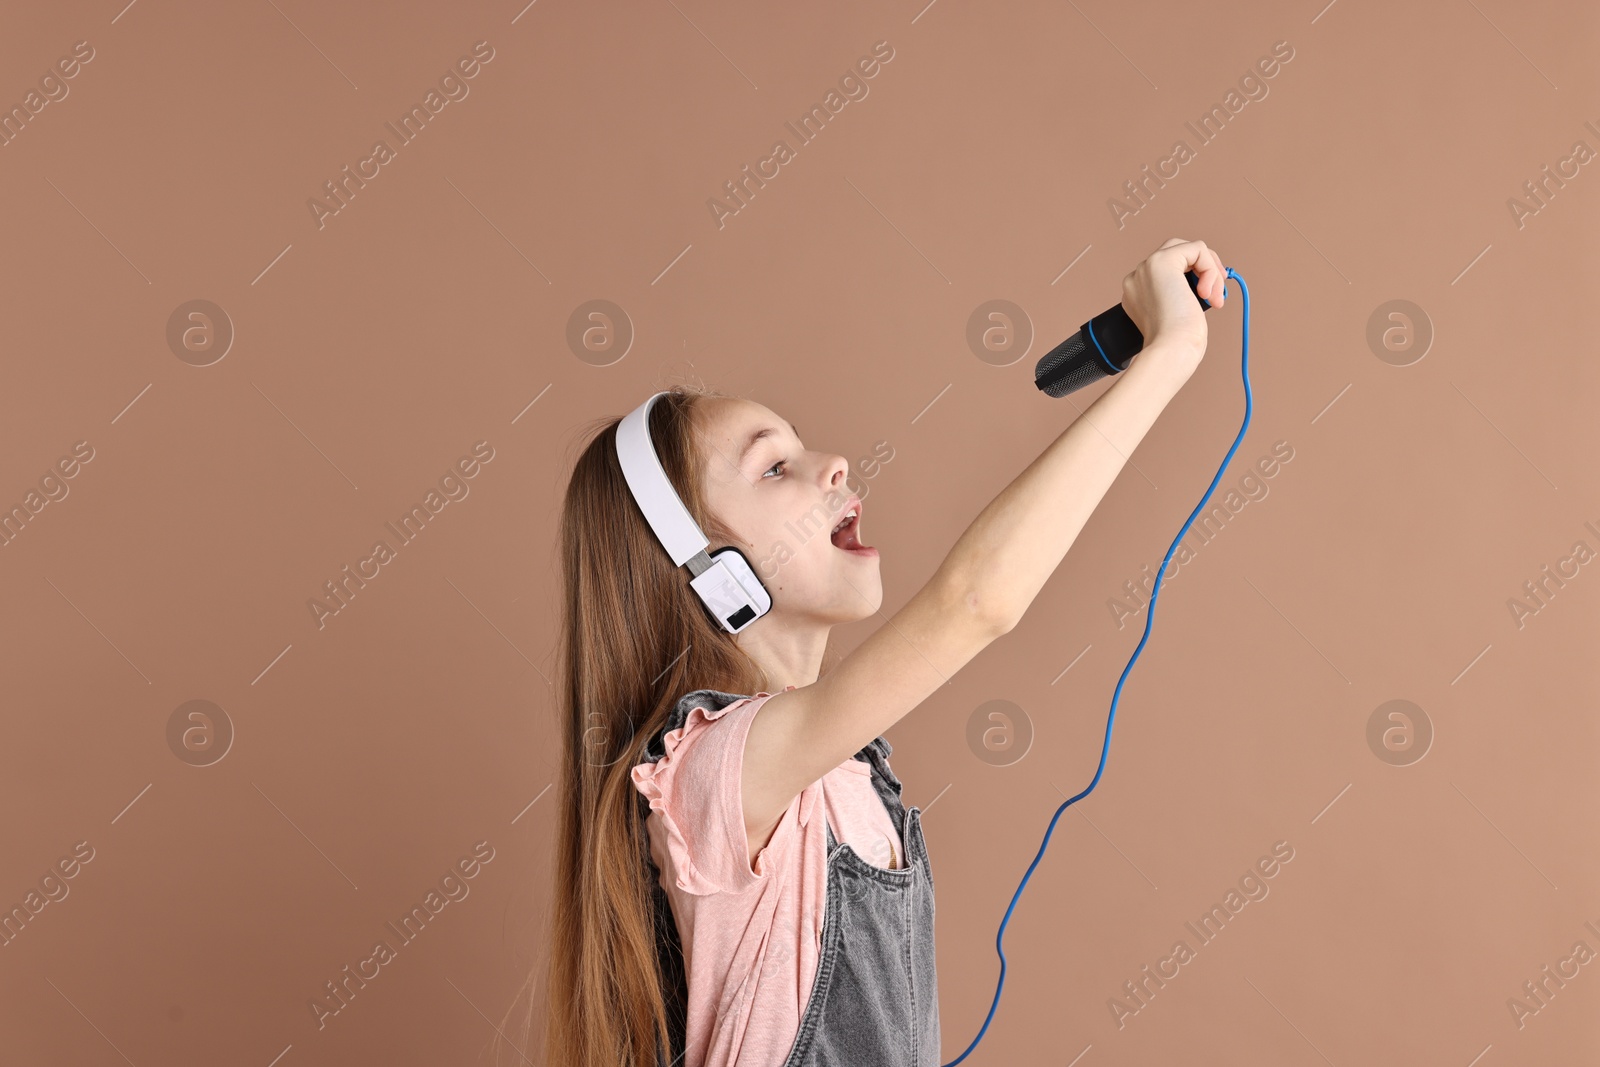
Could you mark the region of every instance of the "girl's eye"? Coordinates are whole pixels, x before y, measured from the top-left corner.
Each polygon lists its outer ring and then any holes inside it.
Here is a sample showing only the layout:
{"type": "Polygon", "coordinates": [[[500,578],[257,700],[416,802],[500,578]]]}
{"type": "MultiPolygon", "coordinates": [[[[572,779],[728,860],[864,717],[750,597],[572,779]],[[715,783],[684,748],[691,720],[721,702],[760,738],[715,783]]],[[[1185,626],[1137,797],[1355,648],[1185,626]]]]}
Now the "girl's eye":
{"type": "Polygon", "coordinates": [[[786,461],[779,461],[764,472],[764,476],[781,467],[785,467],[786,461]]]}

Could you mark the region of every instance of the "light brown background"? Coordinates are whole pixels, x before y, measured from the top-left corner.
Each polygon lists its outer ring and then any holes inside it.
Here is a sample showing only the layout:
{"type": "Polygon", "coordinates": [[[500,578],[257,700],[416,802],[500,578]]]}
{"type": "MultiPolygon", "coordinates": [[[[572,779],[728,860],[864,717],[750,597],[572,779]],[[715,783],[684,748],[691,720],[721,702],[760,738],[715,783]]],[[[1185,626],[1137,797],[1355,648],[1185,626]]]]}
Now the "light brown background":
{"type": "MultiPolygon", "coordinates": [[[[864,534],[882,550],[886,617],[913,595],[976,513],[1107,385],[1052,401],[1031,385],[1034,360],[1120,296],[1120,277],[1169,236],[1207,240],[1251,285],[1254,421],[1217,496],[1282,439],[1296,456],[1162,594],[1150,643],[1126,684],[1103,782],[1064,816],[1009,925],[1006,992],[972,1063],[1537,1065],[1600,1058],[1600,963],[1590,963],[1519,1030],[1505,1002],[1600,926],[1594,658],[1600,580],[1592,563],[1519,630],[1506,602],[1600,523],[1595,420],[1596,189],[1592,163],[1520,229],[1505,204],[1600,125],[1592,4],[1426,3],[705,5],[205,3],[13,5],[0,46],[7,107],[84,38],[96,56],[0,155],[7,352],[0,432],[0,502],[15,504],[80,439],[96,456],[0,555],[6,624],[3,903],[15,905],[78,840],[95,855],[0,956],[0,1060],[33,1064],[475,1063],[541,947],[553,796],[554,517],[580,428],[686,376],[760,400],[851,460],[887,439],[895,453],[873,481],[864,534]],[[1106,1005],[1280,839],[1296,850],[1270,889],[1120,1031],[1106,1005]],[[305,605],[481,439],[496,451],[459,500],[321,630],[305,605]],[[881,39],[896,50],[869,88],[721,231],[705,205],[881,39]],[[308,1003],[480,840],[496,851],[458,901],[320,1031],[308,1003]],[[482,39],[496,57],[344,210],[319,229],[305,204],[482,39]],[[1173,143],[1280,39],[1296,56],[1146,208],[1119,230],[1105,202],[1173,143]],[[966,347],[967,316],[991,298],[1017,302],[1036,329],[1032,350],[997,368],[966,347]],[[567,319],[592,298],[621,305],[637,334],[624,359],[597,368],[567,348],[567,319]],[[167,347],[168,317],[193,298],[223,307],[237,334],[224,359],[196,368],[167,347]],[[167,720],[192,698],[219,704],[237,733],[224,759],[195,768],[168,749],[167,720]],[[1420,362],[1392,367],[1366,347],[1367,319],[1393,298],[1422,306],[1436,334],[1420,362]],[[1422,761],[1396,768],[1367,747],[1367,718],[1395,697],[1420,705],[1436,733],[1422,761]]],[[[968,1047],[995,991],[995,928],[1056,807],[1093,777],[1112,691],[1143,626],[1115,627],[1105,602],[1165,552],[1239,428],[1242,293],[1232,284],[1203,365],[1148,436],[1022,624],[889,733],[909,803],[923,805],[938,888],[944,1059],[968,1047]],[[1023,707],[1036,735],[1024,759],[995,768],[966,747],[968,717],[996,698],[1023,707]]],[[[843,653],[878,619],[837,633],[843,653]]]]}

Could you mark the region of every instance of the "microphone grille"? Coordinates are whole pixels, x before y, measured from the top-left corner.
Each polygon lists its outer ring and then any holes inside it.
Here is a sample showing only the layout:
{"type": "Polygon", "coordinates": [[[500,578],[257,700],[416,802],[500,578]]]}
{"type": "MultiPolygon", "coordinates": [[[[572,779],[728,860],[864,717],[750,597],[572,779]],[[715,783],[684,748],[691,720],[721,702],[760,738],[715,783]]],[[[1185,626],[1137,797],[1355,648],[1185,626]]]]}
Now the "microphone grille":
{"type": "Polygon", "coordinates": [[[1081,329],[1045,355],[1036,366],[1035,377],[1036,385],[1049,396],[1059,398],[1108,375],[1099,359],[1082,359],[1086,349],[1086,342],[1081,329]],[[1065,366],[1075,361],[1079,364],[1064,370],[1065,366]]]}

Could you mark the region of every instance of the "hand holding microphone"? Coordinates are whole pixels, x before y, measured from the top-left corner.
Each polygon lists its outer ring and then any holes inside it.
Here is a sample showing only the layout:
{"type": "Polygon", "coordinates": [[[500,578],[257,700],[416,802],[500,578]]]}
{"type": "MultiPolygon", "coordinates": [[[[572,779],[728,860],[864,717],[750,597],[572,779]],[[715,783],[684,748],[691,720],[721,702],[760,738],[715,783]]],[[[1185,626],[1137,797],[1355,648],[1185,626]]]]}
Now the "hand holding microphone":
{"type": "Polygon", "coordinates": [[[1203,312],[1224,300],[1226,277],[1220,258],[1202,242],[1172,238],[1123,278],[1124,301],[1090,320],[1079,331],[1045,355],[1036,366],[1036,386],[1050,396],[1061,397],[1096,380],[1123,371],[1147,343],[1172,341],[1174,350],[1192,356],[1191,373],[1203,357],[1208,335],[1203,312]],[[1191,296],[1186,296],[1179,278],[1185,279],[1191,296]]]}

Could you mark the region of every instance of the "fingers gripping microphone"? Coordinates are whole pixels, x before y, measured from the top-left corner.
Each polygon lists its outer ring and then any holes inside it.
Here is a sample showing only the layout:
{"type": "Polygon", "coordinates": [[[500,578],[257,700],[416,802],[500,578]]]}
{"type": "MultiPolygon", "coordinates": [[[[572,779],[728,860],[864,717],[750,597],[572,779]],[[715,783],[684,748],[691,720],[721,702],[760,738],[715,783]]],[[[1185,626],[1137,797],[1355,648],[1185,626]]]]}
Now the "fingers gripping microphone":
{"type": "MultiPolygon", "coordinates": [[[[1083,325],[1080,330],[1045,355],[1035,367],[1036,386],[1047,395],[1059,398],[1099,379],[1123,371],[1144,346],[1143,335],[1119,303],[1083,325]]],[[[1191,269],[1184,274],[1203,311],[1213,306],[1197,294],[1198,276],[1191,269]]]]}

